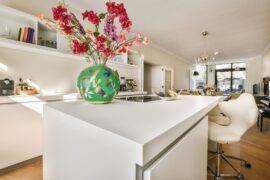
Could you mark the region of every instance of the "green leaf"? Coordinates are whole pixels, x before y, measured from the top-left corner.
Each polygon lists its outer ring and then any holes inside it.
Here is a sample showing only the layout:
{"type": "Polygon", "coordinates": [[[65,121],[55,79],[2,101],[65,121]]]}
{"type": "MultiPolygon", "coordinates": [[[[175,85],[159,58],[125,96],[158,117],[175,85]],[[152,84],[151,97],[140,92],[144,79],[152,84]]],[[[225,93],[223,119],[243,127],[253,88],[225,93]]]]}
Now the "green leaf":
{"type": "Polygon", "coordinates": [[[99,16],[100,19],[104,19],[106,17],[106,13],[100,13],[99,16]]]}
{"type": "Polygon", "coordinates": [[[100,33],[96,31],[96,32],[93,33],[95,37],[98,37],[100,33]]]}

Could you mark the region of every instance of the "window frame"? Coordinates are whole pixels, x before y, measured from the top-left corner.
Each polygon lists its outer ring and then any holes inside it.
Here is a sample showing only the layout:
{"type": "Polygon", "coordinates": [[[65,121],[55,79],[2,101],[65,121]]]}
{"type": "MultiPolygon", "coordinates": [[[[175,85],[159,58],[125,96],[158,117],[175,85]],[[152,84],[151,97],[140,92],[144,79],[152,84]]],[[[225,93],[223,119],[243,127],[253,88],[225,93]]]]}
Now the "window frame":
{"type": "Polygon", "coordinates": [[[233,92],[233,72],[238,71],[246,71],[246,67],[244,68],[233,68],[233,64],[236,64],[241,63],[243,62],[239,62],[237,63],[224,63],[226,64],[230,64],[230,68],[220,69],[216,69],[215,72],[215,86],[218,87],[217,73],[220,72],[230,72],[230,92],[233,92]]]}

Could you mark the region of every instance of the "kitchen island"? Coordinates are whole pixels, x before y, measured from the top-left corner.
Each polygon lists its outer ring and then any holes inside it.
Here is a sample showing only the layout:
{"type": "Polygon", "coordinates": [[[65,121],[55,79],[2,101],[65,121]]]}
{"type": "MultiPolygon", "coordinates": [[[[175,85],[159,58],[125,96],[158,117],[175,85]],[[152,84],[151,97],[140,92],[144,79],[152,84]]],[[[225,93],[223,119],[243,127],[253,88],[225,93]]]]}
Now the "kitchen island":
{"type": "Polygon", "coordinates": [[[219,103],[224,98],[220,97],[194,96],[179,96],[177,100],[173,101],[167,101],[161,100],[144,103],[123,101],[117,100],[110,104],[100,105],[92,105],[84,101],[51,103],[44,106],[44,150],[43,154],[44,162],[44,180],[138,180],[173,180],[182,179],[195,180],[199,179],[202,180],[207,179],[207,140],[208,130],[207,113],[219,103]]]}

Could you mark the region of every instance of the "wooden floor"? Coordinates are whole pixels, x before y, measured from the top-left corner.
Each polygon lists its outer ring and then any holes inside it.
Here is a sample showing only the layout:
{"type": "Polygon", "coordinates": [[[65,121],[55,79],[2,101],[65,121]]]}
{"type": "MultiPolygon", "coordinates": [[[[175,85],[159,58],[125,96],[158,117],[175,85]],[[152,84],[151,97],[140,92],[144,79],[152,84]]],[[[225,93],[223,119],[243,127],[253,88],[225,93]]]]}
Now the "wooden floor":
{"type": "MultiPolygon", "coordinates": [[[[256,126],[252,127],[244,136],[241,142],[234,144],[224,146],[224,151],[228,154],[234,155],[245,159],[249,161],[252,165],[252,169],[246,169],[237,162],[232,163],[243,172],[246,180],[270,180],[270,120],[266,121],[265,122],[263,133],[260,133],[256,126]]],[[[42,161],[38,161],[27,166],[13,171],[6,174],[0,175],[0,180],[42,180],[42,161]]],[[[226,172],[232,172],[227,165],[222,164],[222,169],[226,172]]],[[[214,164],[214,162],[210,162],[210,166],[214,164]]],[[[213,179],[210,177],[208,177],[208,180],[213,179]]]]}
{"type": "Polygon", "coordinates": [[[42,180],[42,160],[40,160],[36,162],[28,165],[26,166],[2,175],[0,175],[0,180],[42,180]]]}

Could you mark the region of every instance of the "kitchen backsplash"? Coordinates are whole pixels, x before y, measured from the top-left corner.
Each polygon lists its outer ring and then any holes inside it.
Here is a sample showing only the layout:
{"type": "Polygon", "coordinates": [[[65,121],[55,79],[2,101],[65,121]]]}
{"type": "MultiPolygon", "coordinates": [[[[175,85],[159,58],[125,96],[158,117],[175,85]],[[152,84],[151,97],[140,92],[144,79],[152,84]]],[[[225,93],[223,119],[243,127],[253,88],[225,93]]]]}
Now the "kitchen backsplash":
{"type": "MultiPolygon", "coordinates": [[[[16,85],[20,78],[25,79],[31,79],[34,84],[39,87],[39,91],[43,94],[59,93],[66,92],[76,92],[75,82],[78,75],[88,64],[85,62],[78,60],[61,58],[57,57],[37,54],[3,48],[0,48],[0,63],[4,65],[7,69],[6,71],[0,68],[0,79],[8,78],[14,80],[16,85]]],[[[124,68],[121,66],[111,65],[112,69],[117,69],[120,76],[123,76],[130,79],[134,79],[138,84],[139,80],[139,73],[137,68],[124,68]]]]}

